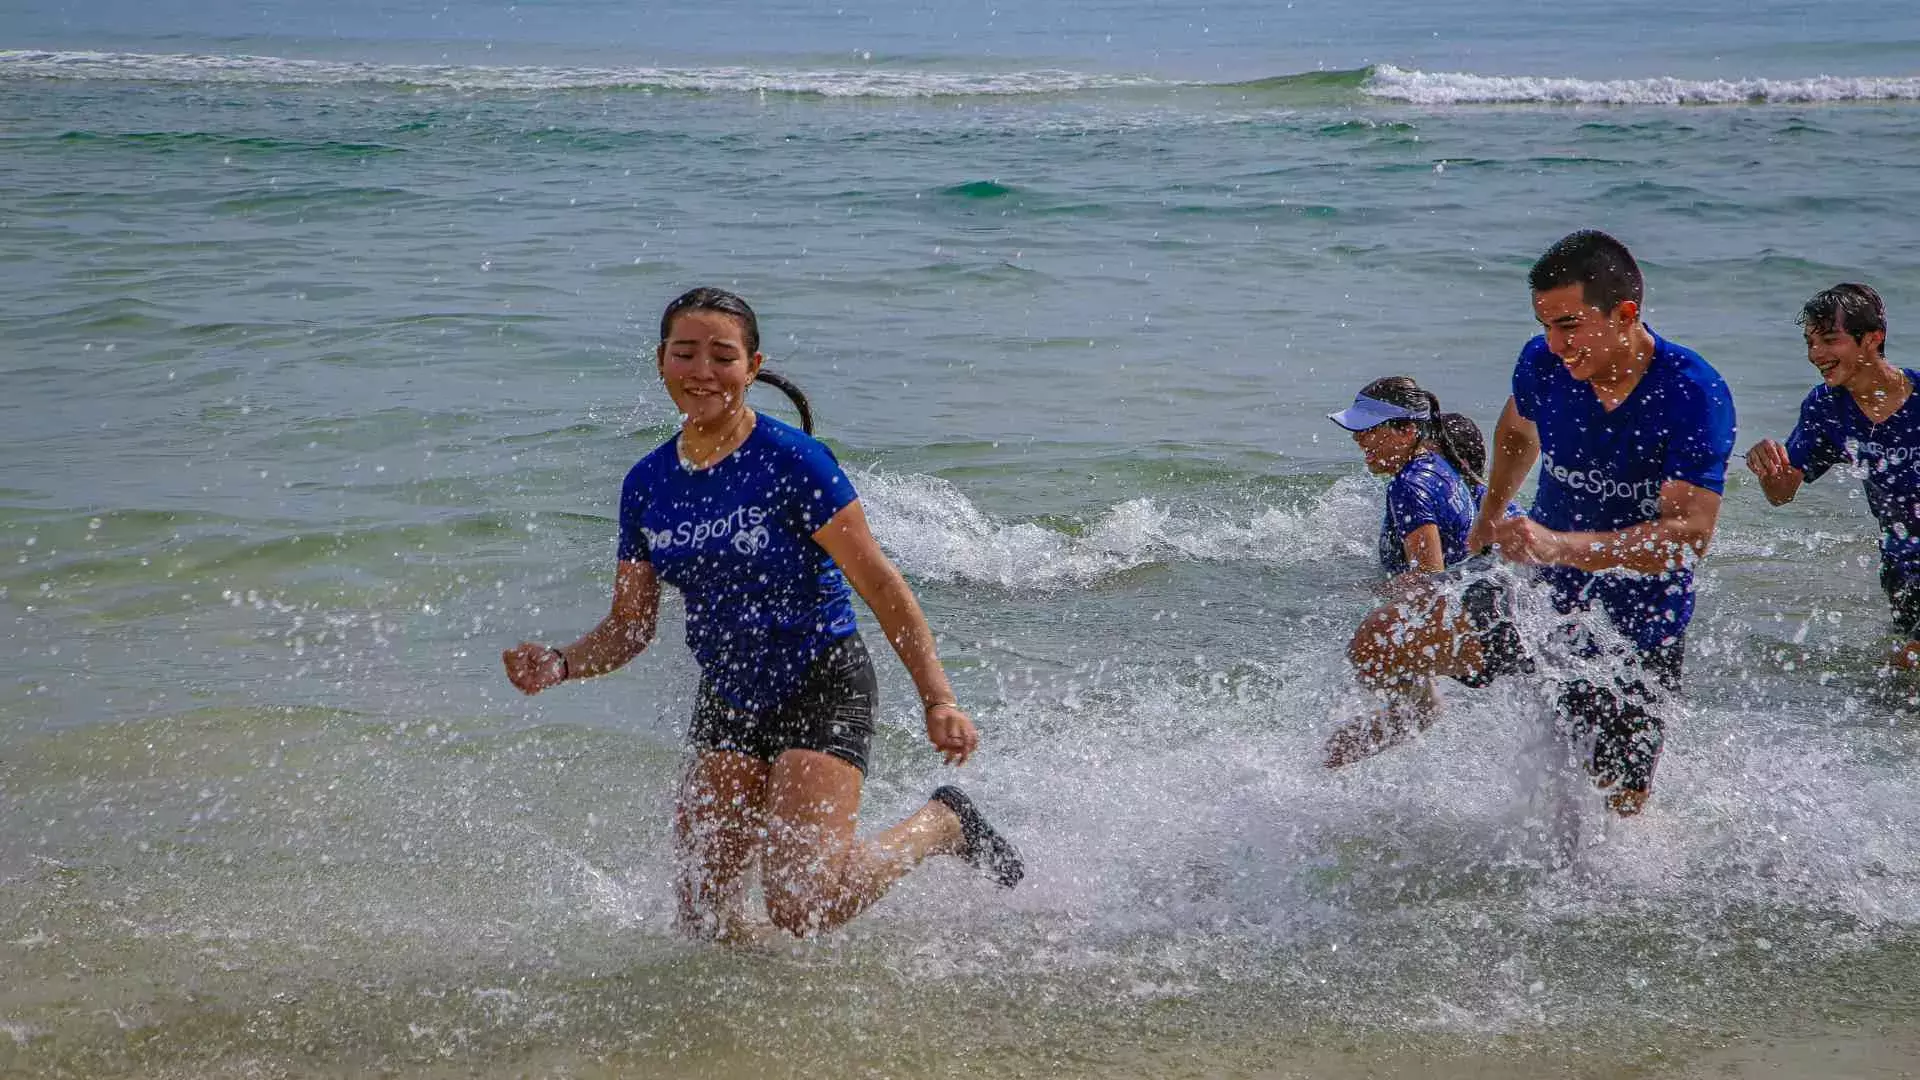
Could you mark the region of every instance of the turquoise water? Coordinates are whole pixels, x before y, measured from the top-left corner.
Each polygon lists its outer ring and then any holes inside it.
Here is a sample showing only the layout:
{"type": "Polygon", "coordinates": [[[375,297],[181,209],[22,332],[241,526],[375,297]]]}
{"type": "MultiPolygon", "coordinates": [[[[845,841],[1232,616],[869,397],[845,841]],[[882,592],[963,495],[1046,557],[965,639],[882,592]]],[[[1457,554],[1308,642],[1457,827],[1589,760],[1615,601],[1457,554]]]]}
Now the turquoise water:
{"type": "MultiPolygon", "coordinates": [[[[1325,733],[1354,706],[1341,648],[1370,599],[1379,490],[1325,414],[1374,376],[1409,371],[1490,428],[1530,323],[1524,269],[1559,234],[1593,224],[1626,238],[1648,268],[1652,325],[1715,360],[1737,394],[1743,445],[1786,429],[1811,378],[1791,318],[1807,294],[1843,278],[1871,280],[1889,300],[1896,360],[1920,282],[1907,210],[1920,195],[1920,17],[1850,6],[1638,4],[1494,19],[1487,3],[939,6],[719,4],[676,18],[569,0],[543,5],[44,5],[0,14],[0,968],[0,1072],[94,1076],[340,1072],[733,1075],[1243,1074],[1336,1055],[1540,1053],[1571,1075],[1645,1075],[1741,1035],[1914,1016],[1920,892],[1914,686],[1877,670],[1885,629],[1865,500],[1839,476],[1775,511],[1737,468],[1690,643],[1689,691],[1649,814],[1621,825],[1560,771],[1526,687],[1458,694],[1428,740],[1338,776],[1316,766],[1325,733]],[[760,308],[771,362],[806,386],[887,547],[916,585],[987,747],[963,779],[1028,846],[1033,875],[1011,895],[934,864],[837,938],[745,957],[682,943],[671,933],[667,822],[695,675],[672,623],[661,648],[613,678],[523,700],[498,672],[501,647],[584,630],[607,602],[618,479],[674,426],[648,357],[659,306],[691,283],[735,286],[760,308]]],[[[887,821],[941,781],[904,674],[890,658],[868,816],[887,821]]]]}

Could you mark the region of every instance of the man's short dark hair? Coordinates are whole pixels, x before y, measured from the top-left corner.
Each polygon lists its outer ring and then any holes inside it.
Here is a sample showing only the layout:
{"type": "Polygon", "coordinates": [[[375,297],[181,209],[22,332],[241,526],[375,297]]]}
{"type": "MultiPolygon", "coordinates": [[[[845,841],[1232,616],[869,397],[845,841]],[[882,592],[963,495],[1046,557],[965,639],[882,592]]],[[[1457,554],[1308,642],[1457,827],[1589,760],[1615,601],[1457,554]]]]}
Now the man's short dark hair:
{"type": "Polygon", "coordinates": [[[1608,313],[1625,300],[1641,303],[1644,290],[1643,278],[1635,260],[1624,244],[1606,233],[1596,230],[1582,230],[1564,237],[1547,250],[1533,266],[1529,274],[1529,285],[1533,292],[1540,293],[1574,284],[1581,284],[1583,301],[1608,313]]]}
{"type": "Polygon", "coordinates": [[[1877,292],[1868,285],[1857,283],[1842,283],[1814,295],[1804,305],[1795,323],[1821,333],[1845,331],[1859,344],[1868,332],[1877,331],[1885,332],[1887,325],[1884,305],[1877,292]]]}

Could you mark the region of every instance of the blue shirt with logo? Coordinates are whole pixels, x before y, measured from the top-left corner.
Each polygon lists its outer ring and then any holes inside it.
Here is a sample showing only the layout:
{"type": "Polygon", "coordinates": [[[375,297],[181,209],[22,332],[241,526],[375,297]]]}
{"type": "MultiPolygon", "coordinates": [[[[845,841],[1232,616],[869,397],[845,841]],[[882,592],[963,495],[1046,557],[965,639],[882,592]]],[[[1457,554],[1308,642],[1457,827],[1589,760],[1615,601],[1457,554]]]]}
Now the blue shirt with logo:
{"type": "MultiPolygon", "coordinates": [[[[1648,370],[1626,400],[1609,412],[1588,384],[1574,379],[1540,335],[1523,347],[1513,375],[1513,398],[1519,413],[1538,427],[1541,450],[1538,488],[1530,517],[1555,531],[1613,532],[1658,519],[1660,487],[1670,479],[1687,482],[1718,494],[1723,492],[1727,461],[1734,445],[1735,415],[1731,394],[1720,376],[1699,354],[1654,335],[1655,350],[1648,370]]],[[[1562,611],[1599,604],[1611,623],[1645,652],[1681,639],[1695,607],[1692,569],[1684,565],[1665,573],[1645,575],[1615,569],[1596,574],[1557,565],[1542,570],[1562,611]]]]}
{"type": "Polygon", "coordinates": [[[812,534],[858,497],[851,483],[825,444],[763,413],[740,448],[704,470],[682,466],[675,437],[636,463],[625,480],[620,505],[619,559],[652,562],[657,578],[680,589],[686,603],[686,640],[709,684],[727,700],[744,709],[763,710],[782,703],[798,690],[808,669],[829,645],[857,630],[848,581],[812,534]]]}
{"type": "Polygon", "coordinates": [[[1380,561],[1389,575],[1397,575],[1411,568],[1405,552],[1405,537],[1425,525],[1434,524],[1439,531],[1445,565],[1451,566],[1467,557],[1466,540],[1478,506],[1473,490],[1443,456],[1427,451],[1414,455],[1388,483],[1385,511],[1378,540],[1380,561]]]}
{"type": "MultiPolygon", "coordinates": [[[[1802,403],[1799,420],[1785,445],[1789,461],[1812,482],[1838,463],[1847,462],[1861,479],[1870,508],[1882,530],[1880,545],[1883,563],[1906,576],[1920,575],[1920,392],[1916,392],[1882,424],[1872,424],[1846,390],[1822,385],[1811,391],[1802,403]]],[[[1920,372],[1902,369],[1912,386],[1920,387],[1920,372]]]]}

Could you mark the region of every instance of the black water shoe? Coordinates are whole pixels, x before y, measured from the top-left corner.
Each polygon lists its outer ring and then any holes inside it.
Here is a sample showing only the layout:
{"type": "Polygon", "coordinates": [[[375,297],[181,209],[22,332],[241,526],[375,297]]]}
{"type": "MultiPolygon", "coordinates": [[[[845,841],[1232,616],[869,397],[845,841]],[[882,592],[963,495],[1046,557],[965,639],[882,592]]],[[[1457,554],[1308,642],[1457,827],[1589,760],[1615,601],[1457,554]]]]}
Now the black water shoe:
{"type": "Polygon", "coordinates": [[[956,854],[972,866],[987,873],[1002,887],[1013,888],[1024,876],[1024,866],[1018,850],[987,823],[969,798],[957,786],[943,785],[931,793],[930,800],[942,803],[958,817],[962,832],[962,845],[956,854]]]}

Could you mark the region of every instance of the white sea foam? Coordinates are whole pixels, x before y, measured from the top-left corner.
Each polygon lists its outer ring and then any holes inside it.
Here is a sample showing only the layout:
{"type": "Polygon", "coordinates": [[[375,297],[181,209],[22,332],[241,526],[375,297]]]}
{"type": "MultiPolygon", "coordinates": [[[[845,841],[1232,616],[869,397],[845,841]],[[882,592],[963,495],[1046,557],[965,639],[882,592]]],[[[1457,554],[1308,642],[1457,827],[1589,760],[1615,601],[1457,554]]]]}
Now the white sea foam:
{"type": "Polygon", "coordinates": [[[242,55],[147,54],[88,51],[0,50],[0,78],[31,78],[282,85],[335,85],[368,84],[443,88],[468,91],[539,91],[589,89],[621,89],[724,93],[778,93],[842,97],[911,98],[966,95],[1028,95],[1162,84],[1142,76],[1087,74],[1061,70],[986,73],[868,68],[830,70],[787,70],[740,67],[688,68],[627,67],[619,68],[384,64],[242,55]]]}
{"type": "Polygon", "coordinates": [[[1856,77],[1822,76],[1800,79],[1764,79],[1696,80],[1667,77],[1605,81],[1533,76],[1486,76],[1467,73],[1435,73],[1405,70],[1385,64],[1374,67],[1362,88],[1367,95],[1425,105],[1478,104],[1583,104],[1616,105],[1651,104],[1679,105],[1819,103],[1920,100],[1920,77],[1856,77]]]}
{"type": "MultiPolygon", "coordinates": [[[[1547,975],[1583,982],[1569,967],[1511,953],[1450,948],[1445,943],[1483,939],[1490,925],[1524,936],[1551,923],[1670,924],[1711,951],[1730,948],[1749,932],[1739,908],[1812,909],[1869,926],[1911,926],[1920,916],[1913,824],[1920,801],[1868,734],[1835,724],[1794,722],[1757,731],[1753,700],[1679,707],[1653,809],[1631,824],[1610,820],[1597,790],[1573,767],[1535,686],[1513,679],[1485,692],[1450,688],[1441,722],[1419,740],[1347,771],[1321,768],[1321,744],[1334,722],[1355,707],[1340,640],[1286,638],[1260,654],[1266,673],[1237,682],[1171,679],[1165,669],[1106,668],[1089,693],[1013,701],[985,718],[998,740],[969,787],[1028,848],[1030,879],[994,907],[1009,912],[997,943],[1045,937],[995,955],[992,968],[1049,975],[1106,970],[1117,986],[1163,986],[1193,974],[1271,986],[1277,966],[1257,957],[1275,947],[1288,963],[1313,954],[1317,973],[1347,972],[1323,992],[1339,996],[1384,976],[1378,957],[1441,944],[1432,994],[1382,1022],[1417,1029],[1482,1032],[1520,1029],[1593,1009],[1595,985],[1530,989],[1547,975]],[[1407,920],[1420,881],[1444,886],[1407,920]],[[1144,934],[1152,949],[1128,947],[1144,934]]],[[[976,976],[973,953],[922,947],[971,885],[960,875],[935,871],[903,884],[902,894],[955,890],[947,903],[903,901],[876,917],[916,944],[904,963],[916,977],[976,976]]],[[[883,786],[876,802],[909,810],[939,773],[933,764],[883,786]]],[[[1793,942],[1800,951],[1847,947],[1844,936],[1819,931],[1793,942]]]]}
{"type": "Polygon", "coordinates": [[[1071,533],[1032,522],[1006,523],[989,517],[949,483],[935,477],[868,472],[856,478],[878,539],[907,573],[923,579],[985,583],[1008,588],[1056,588],[1083,585],[1146,564],[1175,560],[1264,562],[1283,566],[1334,557],[1371,556],[1378,519],[1378,492],[1360,478],[1343,479],[1324,495],[1294,507],[1266,507],[1244,520],[1225,514],[1175,511],[1142,496],[1112,506],[1083,532],[1071,533]]]}
{"type": "MultiPolygon", "coordinates": [[[[1188,85],[1141,75],[1078,72],[1059,69],[989,72],[910,70],[873,66],[810,70],[732,66],[700,68],[395,64],[246,55],[128,53],[78,50],[0,50],[0,80],[29,78],[281,85],[388,85],[475,91],[627,90],[721,93],[778,93],[840,98],[917,98],[978,95],[1013,96],[1188,85]]],[[[1766,104],[1920,100],[1920,76],[1821,76],[1799,79],[1758,78],[1701,80],[1666,77],[1614,80],[1411,71],[1384,64],[1372,68],[1360,89],[1369,96],[1426,105],[1477,104],[1766,104]]]]}

